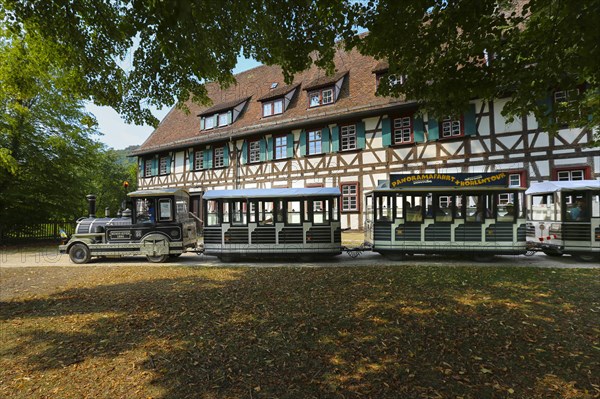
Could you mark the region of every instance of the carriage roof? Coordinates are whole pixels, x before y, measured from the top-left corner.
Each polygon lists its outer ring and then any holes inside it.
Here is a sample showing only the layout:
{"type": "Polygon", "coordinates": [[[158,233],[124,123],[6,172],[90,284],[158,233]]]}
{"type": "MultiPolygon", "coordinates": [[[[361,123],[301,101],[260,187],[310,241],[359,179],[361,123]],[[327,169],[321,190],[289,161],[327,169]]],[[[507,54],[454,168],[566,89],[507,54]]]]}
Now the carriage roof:
{"type": "Polygon", "coordinates": [[[205,199],[226,199],[275,198],[295,198],[318,197],[338,197],[342,194],[338,188],[326,188],[321,187],[317,188],[284,188],[262,189],[225,190],[212,190],[205,193],[203,197],[205,199]]]}
{"type": "Polygon", "coordinates": [[[532,183],[525,193],[528,195],[570,191],[593,190],[600,190],[600,180],[581,180],[577,181],[548,181],[537,183],[532,183]]]}
{"type": "Polygon", "coordinates": [[[128,193],[128,197],[153,197],[162,196],[181,195],[186,196],[189,194],[185,190],[177,188],[160,188],[156,189],[140,190],[128,193]]]}

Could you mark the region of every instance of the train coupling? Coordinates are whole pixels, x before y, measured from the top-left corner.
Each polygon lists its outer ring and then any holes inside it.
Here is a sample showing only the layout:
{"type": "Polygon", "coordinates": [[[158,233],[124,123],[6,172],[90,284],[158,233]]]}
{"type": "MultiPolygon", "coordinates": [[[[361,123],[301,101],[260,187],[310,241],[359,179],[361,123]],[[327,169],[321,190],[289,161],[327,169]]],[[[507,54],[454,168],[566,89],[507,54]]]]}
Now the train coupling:
{"type": "Polygon", "coordinates": [[[342,246],[342,251],[344,251],[352,258],[356,258],[362,254],[364,252],[373,250],[371,244],[365,242],[360,245],[361,246],[354,247],[350,247],[342,246]]]}

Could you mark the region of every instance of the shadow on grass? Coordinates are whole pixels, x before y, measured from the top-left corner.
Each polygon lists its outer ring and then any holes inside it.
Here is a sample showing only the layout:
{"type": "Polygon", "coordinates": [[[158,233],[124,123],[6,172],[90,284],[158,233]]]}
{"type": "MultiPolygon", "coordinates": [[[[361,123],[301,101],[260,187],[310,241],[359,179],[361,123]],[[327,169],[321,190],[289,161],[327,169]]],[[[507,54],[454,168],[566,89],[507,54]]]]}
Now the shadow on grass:
{"type": "Polygon", "coordinates": [[[490,397],[593,397],[599,393],[598,321],[600,282],[598,271],[409,267],[366,269],[206,269],[196,268],[172,270],[173,278],[156,277],[148,268],[131,283],[118,269],[106,270],[121,282],[67,290],[45,298],[0,303],[5,342],[0,353],[4,369],[5,393],[13,397],[42,397],[62,388],[72,393],[63,397],[119,397],[202,398],[445,397],[485,398],[490,397]]]}

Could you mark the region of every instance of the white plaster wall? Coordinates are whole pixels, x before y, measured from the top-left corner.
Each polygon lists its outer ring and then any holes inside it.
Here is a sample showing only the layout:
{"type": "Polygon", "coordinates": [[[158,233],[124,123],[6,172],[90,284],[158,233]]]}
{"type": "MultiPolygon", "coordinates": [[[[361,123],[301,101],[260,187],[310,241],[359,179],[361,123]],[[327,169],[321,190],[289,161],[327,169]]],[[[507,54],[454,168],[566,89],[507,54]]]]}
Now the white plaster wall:
{"type": "Polygon", "coordinates": [[[514,121],[510,123],[507,120],[501,113],[504,107],[508,101],[508,99],[499,99],[494,102],[494,124],[495,132],[498,133],[510,132],[521,131],[523,127],[522,122],[520,117],[516,117],[514,121]]]}

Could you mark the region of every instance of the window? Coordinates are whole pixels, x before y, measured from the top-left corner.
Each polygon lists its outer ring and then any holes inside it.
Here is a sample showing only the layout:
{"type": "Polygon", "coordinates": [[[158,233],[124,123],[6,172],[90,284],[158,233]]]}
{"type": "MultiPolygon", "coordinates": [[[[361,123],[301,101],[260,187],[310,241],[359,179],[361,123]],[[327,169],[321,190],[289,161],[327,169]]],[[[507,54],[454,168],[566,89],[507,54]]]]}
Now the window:
{"type": "Polygon", "coordinates": [[[454,119],[450,117],[447,117],[442,120],[442,138],[459,137],[464,135],[463,127],[462,122],[462,118],[454,119]]]}
{"type": "Polygon", "coordinates": [[[159,167],[159,173],[160,175],[164,175],[169,174],[170,171],[168,170],[170,165],[169,164],[168,160],[169,162],[168,156],[162,156],[161,158],[160,156],[159,167]]]}
{"type": "Polygon", "coordinates": [[[219,127],[228,125],[228,113],[220,113],[218,117],[218,125],[219,127]]]}
{"type": "Polygon", "coordinates": [[[344,151],[353,150],[357,148],[357,140],[356,125],[349,125],[345,126],[342,126],[340,130],[341,130],[341,150],[344,151]]]}
{"type": "Polygon", "coordinates": [[[557,180],[560,181],[583,180],[585,175],[584,170],[580,169],[575,169],[577,170],[565,170],[557,171],[557,180]]]}
{"type": "Polygon", "coordinates": [[[571,90],[562,90],[554,92],[554,102],[557,103],[571,103],[575,101],[577,96],[579,95],[579,90],[577,89],[573,89],[571,90]]]}
{"type": "Polygon", "coordinates": [[[342,212],[351,212],[359,210],[358,193],[358,183],[353,183],[349,184],[344,184],[341,186],[342,198],[342,212]]]}
{"type": "Polygon", "coordinates": [[[308,154],[311,155],[316,154],[320,154],[322,151],[322,147],[321,136],[322,134],[320,130],[313,130],[315,131],[311,131],[307,132],[308,150],[308,154]]]}
{"type": "MultiPolygon", "coordinates": [[[[525,187],[524,180],[525,182],[525,171],[521,172],[515,173],[508,173],[508,187],[525,187]]],[[[498,196],[498,205],[514,204],[515,202],[514,193],[500,193],[498,196]]]]}
{"type": "Polygon", "coordinates": [[[412,117],[408,116],[404,116],[399,118],[395,118],[393,123],[393,134],[394,144],[404,144],[413,142],[413,134],[412,117]]]}
{"type": "Polygon", "coordinates": [[[215,148],[214,149],[214,168],[219,168],[224,167],[224,148],[222,147],[217,147],[215,148]]]}
{"type": "Polygon", "coordinates": [[[248,155],[249,163],[253,163],[260,162],[260,140],[256,140],[254,141],[250,141],[248,147],[248,155]]]}
{"type": "Polygon", "coordinates": [[[144,177],[148,177],[152,176],[152,159],[146,159],[144,162],[144,177]]]}
{"type": "Polygon", "coordinates": [[[159,221],[168,221],[172,220],[172,204],[170,199],[160,199],[159,202],[159,218],[158,216],[159,221]]]}
{"type": "Polygon", "coordinates": [[[309,107],[315,107],[330,104],[334,102],[334,88],[326,88],[320,90],[314,91],[309,93],[309,107]]]}
{"type": "Polygon", "coordinates": [[[203,118],[204,122],[204,128],[205,130],[214,128],[214,117],[212,116],[208,116],[210,117],[205,117],[203,118]]]}
{"type": "Polygon", "coordinates": [[[283,113],[283,99],[277,99],[272,101],[266,102],[263,103],[263,117],[264,117],[281,114],[283,113]]]}
{"type": "Polygon", "coordinates": [[[287,137],[288,136],[284,135],[282,136],[278,136],[274,137],[274,159],[283,159],[287,157],[287,137]]]}
{"type": "Polygon", "coordinates": [[[200,170],[205,169],[206,162],[205,164],[204,160],[204,151],[200,150],[196,150],[194,154],[194,170],[200,170]]]}
{"type": "Polygon", "coordinates": [[[389,87],[392,88],[399,85],[403,85],[406,79],[406,75],[400,74],[402,75],[398,75],[383,73],[381,73],[376,75],[376,84],[377,88],[378,88],[382,81],[384,79],[387,77],[389,87]]]}

